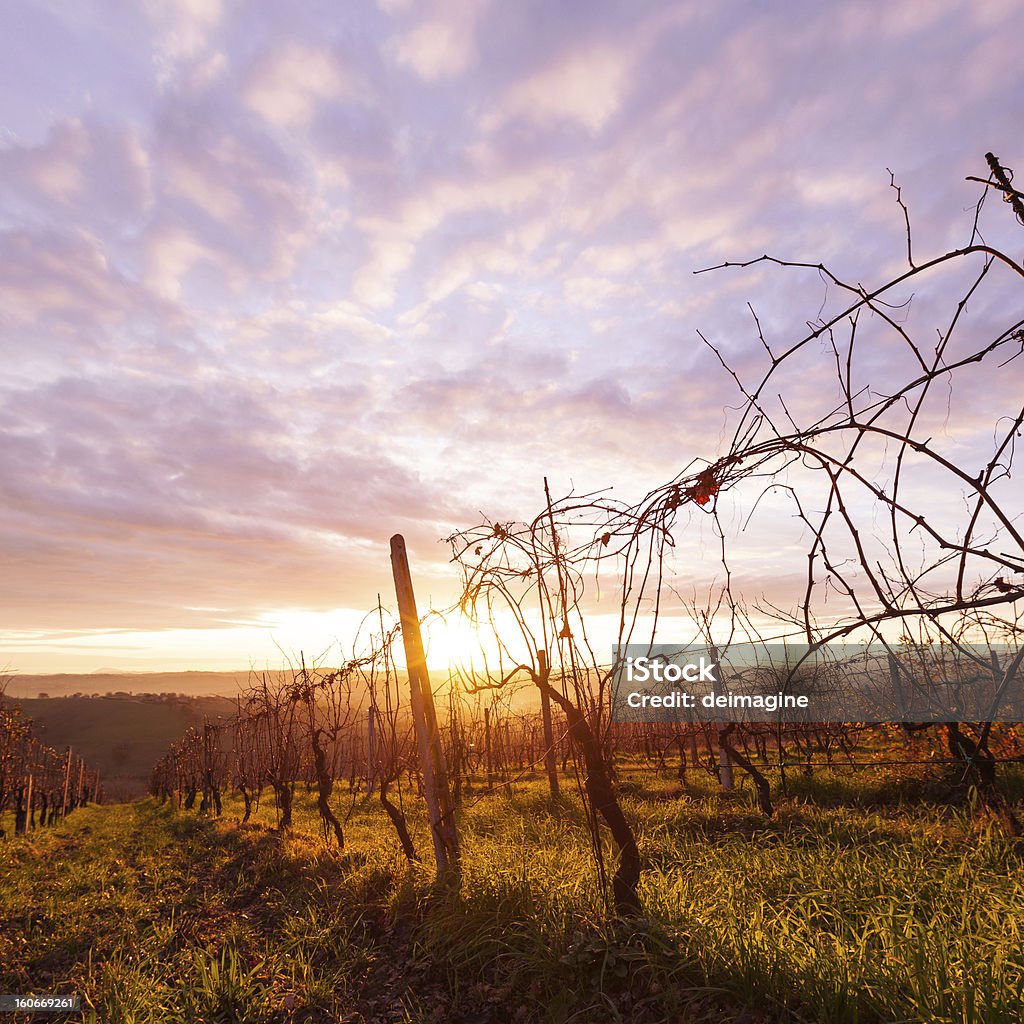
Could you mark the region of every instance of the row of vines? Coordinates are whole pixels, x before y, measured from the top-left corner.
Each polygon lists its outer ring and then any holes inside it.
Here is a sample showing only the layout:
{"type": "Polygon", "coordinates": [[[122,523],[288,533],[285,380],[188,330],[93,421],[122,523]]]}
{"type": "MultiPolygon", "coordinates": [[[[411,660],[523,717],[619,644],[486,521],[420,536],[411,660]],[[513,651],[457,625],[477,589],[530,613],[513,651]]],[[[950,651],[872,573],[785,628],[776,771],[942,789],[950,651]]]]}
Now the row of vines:
{"type": "MultiPolygon", "coordinates": [[[[906,763],[941,763],[1011,835],[1021,835],[1019,812],[1001,790],[999,764],[1023,758],[1022,738],[1009,712],[1024,662],[1024,490],[1013,472],[1017,442],[1024,434],[1024,386],[1012,386],[1024,362],[1024,265],[982,234],[986,195],[999,194],[1024,218],[1021,197],[998,158],[988,153],[989,172],[962,245],[922,260],[915,251],[909,209],[893,182],[905,236],[904,265],[870,287],[846,280],[821,263],[763,257],[708,269],[726,274],[749,268],[814,287],[816,313],[796,336],[778,304],[763,317],[750,307],[751,343],[699,338],[734,384],[737,403],[717,454],[694,462],[637,501],[621,501],[603,491],[552,499],[547,483],[533,519],[483,522],[448,538],[462,596],[449,613],[473,624],[481,640],[472,665],[438,685],[424,672],[417,619],[403,609],[400,625],[390,624],[380,606],[368,619],[374,627],[339,668],[297,666],[285,675],[254,677],[230,720],[185,735],[154,769],[153,791],[162,797],[217,810],[226,787],[240,792],[248,814],[268,789],[287,828],[296,785],[316,791],[326,839],[344,843],[345,802],[377,795],[409,857],[417,857],[402,808],[414,796],[435,797],[434,830],[456,827],[459,803],[474,787],[508,785],[532,770],[546,774],[553,796],[561,785],[577,785],[589,813],[601,877],[603,831],[610,833],[618,858],[606,881],[609,904],[618,913],[636,913],[643,862],[620,793],[629,772],[706,770],[728,788],[744,777],[766,816],[792,773],[831,763],[856,767],[874,749],[906,763]],[[989,679],[984,709],[967,722],[943,717],[895,725],[721,722],[698,724],[615,721],[609,645],[653,644],[666,635],[727,650],[735,643],[798,642],[815,652],[844,641],[876,645],[888,670],[919,689],[933,685],[935,674],[921,669],[931,652],[954,652],[989,679]],[[778,563],[777,549],[789,552],[787,589],[765,586],[763,565],[778,563]],[[395,649],[400,635],[413,687],[402,681],[395,649]],[[755,543],[759,518],[770,540],[755,543]]],[[[804,671],[798,663],[779,684],[785,690],[804,671]]],[[[457,862],[457,841],[449,838],[446,854],[457,862]]],[[[995,217],[991,231],[1006,230],[1007,218],[995,217]]]]}
{"type": "MultiPolygon", "coordinates": [[[[102,796],[99,772],[89,768],[84,759],[69,748],[61,752],[41,742],[33,733],[33,721],[25,716],[20,707],[6,700],[0,691],[0,822],[6,817],[13,818],[13,834],[24,834],[30,829],[53,825],[80,806],[90,802],[101,802],[102,796]]],[[[6,829],[0,828],[0,837],[6,833],[6,829]]]]}

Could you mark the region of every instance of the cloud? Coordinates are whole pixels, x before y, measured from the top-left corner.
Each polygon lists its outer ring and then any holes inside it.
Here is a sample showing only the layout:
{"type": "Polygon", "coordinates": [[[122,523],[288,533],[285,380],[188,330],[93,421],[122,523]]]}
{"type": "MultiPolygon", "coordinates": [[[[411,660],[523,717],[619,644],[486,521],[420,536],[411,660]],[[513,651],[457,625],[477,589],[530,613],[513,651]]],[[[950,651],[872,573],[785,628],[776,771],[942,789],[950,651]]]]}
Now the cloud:
{"type": "Polygon", "coordinates": [[[251,69],[242,87],[242,98],[247,107],[278,128],[302,128],[309,125],[320,103],[329,99],[336,103],[358,96],[359,92],[350,75],[343,69],[335,55],[327,49],[305,46],[295,41],[290,41],[264,54],[251,69]]]}
{"type": "Polygon", "coordinates": [[[0,335],[7,360],[7,373],[17,374],[22,362],[55,362],[87,351],[97,355],[110,350],[109,335],[140,316],[170,325],[172,318],[165,309],[151,303],[147,295],[111,263],[94,238],[84,233],[62,234],[13,230],[0,233],[0,335]]]}
{"type": "Polygon", "coordinates": [[[154,291],[167,299],[176,300],[182,296],[184,278],[196,264],[203,260],[216,266],[215,252],[205,246],[182,225],[164,225],[149,232],[147,248],[147,279],[154,291]]]}
{"type": "MultiPolygon", "coordinates": [[[[518,173],[489,175],[478,171],[442,178],[409,195],[385,216],[358,217],[354,225],[365,234],[369,255],[367,261],[358,271],[353,281],[353,294],[358,300],[379,308],[389,308],[396,300],[399,276],[413,264],[420,243],[450,220],[465,216],[492,217],[497,214],[507,218],[520,211],[529,211],[550,189],[559,172],[556,168],[532,174],[518,173]]],[[[434,298],[440,298],[445,290],[434,271],[434,298]]],[[[461,277],[465,273],[449,265],[448,273],[461,277]]]]}
{"type": "Polygon", "coordinates": [[[611,45],[604,45],[582,52],[570,54],[554,65],[511,87],[497,110],[484,116],[483,128],[492,133],[510,118],[525,118],[542,125],[567,121],[577,123],[591,133],[599,133],[621,107],[628,83],[631,62],[630,55],[611,45]]]}
{"type": "Polygon", "coordinates": [[[487,0],[458,0],[434,5],[435,10],[414,26],[404,31],[389,42],[386,47],[398,65],[410,70],[427,82],[460,77],[472,67],[477,58],[475,34],[479,18],[489,5],[487,0]]]}
{"type": "MultiPolygon", "coordinates": [[[[16,567],[2,613],[25,630],[200,625],[202,606],[256,619],[279,608],[372,604],[387,580],[386,537],[399,528],[420,546],[422,568],[439,594],[450,575],[438,537],[485,514],[532,515],[546,474],[556,491],[611,486],[633,498],[697,457],[712,458],[731,435],[737,386],[695,334],[699,327],[745,383],[758,380],[768,362],[746,304],[751,300],[775,351],[842,298],[813,268],[822,259],[851,281],[871,284],[904,262],[903,223],[885,172],[891,166],[910,206],[920,255],[960,243],[969,229],[986,149],[1014,160],[1022,76],[1014,49],[1014,6],[939,2],[920,14],[744,4],[734,11],[644,0],[627,7],[596,0],[582,19],[572,5],[358,2],[319,15],[260,1],[242,6],[179,1],[101,18],[92,7],[18,14],[0,45],[0,120],[11,128],[0,140],[0,433],[0,553],[16,567]],[[768,252],[812,263],[807,271],[777,272],[765,266],[694,276],[695,269],[768,252]]],[[[992,386],[927,427],[973,459],[984,419],[1015,387],[1011,370],[992,386]]],[[[780,385],[793,415],[811,415],[830,399],[834,353],[818,344],[780,385]]],[[[907,328],[931,338],[962,278],[916,289],[907,328]]],[[[864,380],[886,380],[904,358],[864,319],[864,380]]],[[[981,335],[998,329],[1010,291],[987,283],[963,315],[981,335]]],[[[985,237],[1016,251],[1020,227],[993,201],[982,211],[985,237]]],[[[749,536],[752,573],[785,578],[769,542],[749,536]]]]}
{"type": "Polygon", "coordinates": [[[13,145],[0,151],[0,200],[7,206],[22,204],[38,219],[54,218],[65,223],[70,211],[78,224],[99,230],[130,229],[144,217],[153,201],[150,158],[138,135],[130,129],[116,129],[92,119],[66,118],[51,124],[45,140],[37,145],[13,145]]]}
{"type": "MultiPolygon", "coordinates": [[[[348,429],[334,438],[326,431],[311,445],[295,429],[295,416],[274,390],[219,381],[206,387],[111,377],[103,380],[64,379],[42,387],[8,392],[0,422],[0,475],[6,512],[0,541],[9,570],[7,581],[23,598],[15,627],[50,624],[78,599],[82,577],[101,576],[106,596],[89,621],[99,625],[164,625],[183,620],[173,612],[176,603],[224,607],[229,617],[253,614],[261,607],[269,580],[279,601],[326,607],[351,594],[351,565],[367,567],[360,549],[377,545],[380,530],[403,530],[421,541],[424,507],[443,515],[447,500],[429,490],[364,437],[356,446],[348,429]],[[140,602],[135,592],[142,571],[152,599],[140,602]],[[169,603],[163,618],[154,602],[157,595],[169,603]]],[[[351,396],[323,389],[302,397],[335,414],[352,413],[336,403],[351,396]]]]}
{"type": "Polygon", "coordinates": [[[151,283],[161,295],[180,298],[183,278],[200,262],[207,260],[230,290],[239,291],[259,280],[285,278],[313,234],[311,186],[293,157],[271,138],[246,124],[221,124],[219,118],[211,118],[202,103],[196,109],[184,103],[161,118],[155,151],[156,177],[162,200],[140,237],[151,283]]]}
{"type": "Polygon", "coordinates": [[[147,0],[143,8],[158,30],[154,50],[154,61],[158,78],[164,84],[169,84],[185,65],[197,63],[208,52],[224,17],[225,9],[221,0],[147,0]]]}

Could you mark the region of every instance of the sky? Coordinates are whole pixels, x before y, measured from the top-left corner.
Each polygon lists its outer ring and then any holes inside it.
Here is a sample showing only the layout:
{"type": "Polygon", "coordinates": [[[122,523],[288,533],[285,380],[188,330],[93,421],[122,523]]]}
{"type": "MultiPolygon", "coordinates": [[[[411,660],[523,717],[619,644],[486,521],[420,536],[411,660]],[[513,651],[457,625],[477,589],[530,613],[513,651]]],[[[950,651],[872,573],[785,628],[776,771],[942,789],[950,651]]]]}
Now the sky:
{"type": "MultiPolygon", "coordinates": [[[[1019,5],[1011,0],[839,3],[390,0],[287,4],[222,0],[5,2],[0,67],[0,668],[12,672],[246,668],[348,640],[369,608],[393,604],[388,537],[406,535],[421,606],[445,606],[458,591],[444,536],[482,520],[532,518],[542,507],[545,475],[555,495],[608,487],[634,501],[697,458],[713,459],[728,436],[737,387],[696,334],[702,330],[745,375],[765,369],[747,301],[772,340],[794,339],[824,301],[817,275],[754,269],[694,275],[693,270],[767,253],[831,265],[852,281],[878,281],[905,265],[904,223],[889,183],[891,170],[913,217],[915,250],[936,255],[968,236],[987,150],[1024,167],[1024,65],[1019,58],[1019,5]]],[[[746,588],[785,600],[801,580],[800,531],[767,514],[768,530],[746,534],[746,588]]],[[[1020,389],[1008,375],[944,427],[963,446],[990,429],[989,404],[1020,389]]],[[[986,209],[986,238],[1020,255],[1022,235],[1003,206],[986,209]]],[[[833,370],[821,353],[789,385],[809,403],[833,370]]],[[[700,524],[680,570],[696,593],[707,581],[700,524]]],[[[977,312],[982,328],[997,316],[998,294],[977,312]]],[[[732,510],[735,524],[751,510],[750,494],[732,510]]]]}

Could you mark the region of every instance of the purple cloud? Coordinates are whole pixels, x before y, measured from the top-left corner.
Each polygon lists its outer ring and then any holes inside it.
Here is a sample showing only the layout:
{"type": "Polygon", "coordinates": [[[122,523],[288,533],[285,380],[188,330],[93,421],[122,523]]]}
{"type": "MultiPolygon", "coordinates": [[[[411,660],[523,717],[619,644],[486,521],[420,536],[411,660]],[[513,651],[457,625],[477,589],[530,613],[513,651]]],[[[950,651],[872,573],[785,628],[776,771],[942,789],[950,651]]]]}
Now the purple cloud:
{"type": "MultiPolygon", "coordinates": [[[[831,264],[852,282],[875,283],[905,264],[903,224],[885,168],[892,168],[913,216],[917,251],[933,255],[966,238],[978,192],[963,177],[984,174],[987,149],[1018,163],[1021,78],[1014,5],[950,0],[912,11],[746,3],[726,11],[669,3],[567,5],[384,1],[291,8],[180,1],[111,13],[95,4],[12,12],[0,48],[0,468],[0,555],[8,567],[4,619],[18,631],[204,628],[214,607],[225,621],[256,621],[278,609],[366,608],[388,587],[387,535],[407,532],[434,596],[455,592],[439,537],[480,515],[532,516],[546,474],[559,492],[609,486],[634,499],[697,457],[714,458],[730,435],[737,387],[696,333],[700,328],[746,382],[768,365],[746,303],[752,301],[768,343],[779,350],[843,297],[808,273],[756,268],[694,276],[693,269],[767,253],[831,264]]],[[[928,410],[928,428],[962,458],[981,457],[993,409],[1020,391],[1010,372],[985,393],[963,392],[949,410],[928,410]]],[[[743,539],[751,594],[791,592],[792,512],[780,501],[767,513],[765,534],[743,539]]],[[[793,415],[812,415],[830,402],[834,357],[823,342],[778,382],[793,415]]],[[[963,277],[915,285],[905,324],[922,338],[941,330],[963,277]]],[[[910,360],[879,323],[864,321],[861,371],[873,387],[903,370],[910,360]]],[[[997,282],[971,302],[970,329],[982,337],[1003,326],[1010,284],[997,282]]],[[[985,238],[1018,251],[1019,227],[994,201],[984,211],[985,238]]],[[[697,567],[690,547],[688,578],[705,587],[715,566],[697,567]]],[[[757,494],[737,494],[731,522],[741,523],[757,494]]]]}

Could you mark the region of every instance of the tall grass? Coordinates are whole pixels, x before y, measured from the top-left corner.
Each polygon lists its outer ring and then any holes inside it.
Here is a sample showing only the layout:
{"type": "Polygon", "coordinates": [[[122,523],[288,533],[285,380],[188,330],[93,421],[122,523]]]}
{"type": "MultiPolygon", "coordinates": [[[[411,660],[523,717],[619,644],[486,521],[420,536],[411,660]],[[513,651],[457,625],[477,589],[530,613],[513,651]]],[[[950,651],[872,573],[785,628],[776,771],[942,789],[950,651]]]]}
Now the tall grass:
{"type": "MultiPolygon", "coordinates": [[[[654,781],[626,787],[625,807],[635,822],[646,866],[641,893],[647,917],[630,923],[608,919],[582,813],[571,797],[552,805],[538,782],[519,792],[469,797],[462,810],[463,874],[460,891],[436,890],[426,866],[407,866],[377,805],[357,799],[346,827],[347,849],[325,850],[312,796],[299,795],[293,834],[276,833],[268,806],[245,828],[234,825],[241,809],[228,801],[224,822],[212,822],[152,804],[82,809],[57,828],[0,843],[0,991],[78,990],[89,1007],[81,1019],[108,1022],[189,1021],[613,1021],[714,1020],[837,1022],[1020,1022],[1024,1000],[1024,877],[1018,852],[994,829],[979,826],[969,810],[900,802],[852,807],[815,805],[811,789],[782,806],[772,822],[752,813],[742,793],[727,799],[701,790],[671,791],[654,781]]],[[[430,852],[425,818],[412,804],[409,821],[421,852],[430,852]]]]}

